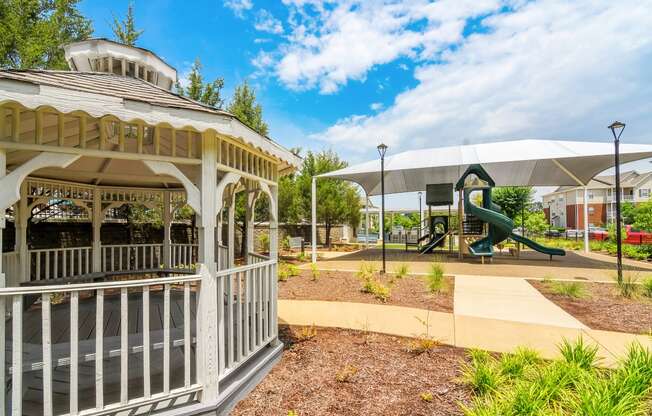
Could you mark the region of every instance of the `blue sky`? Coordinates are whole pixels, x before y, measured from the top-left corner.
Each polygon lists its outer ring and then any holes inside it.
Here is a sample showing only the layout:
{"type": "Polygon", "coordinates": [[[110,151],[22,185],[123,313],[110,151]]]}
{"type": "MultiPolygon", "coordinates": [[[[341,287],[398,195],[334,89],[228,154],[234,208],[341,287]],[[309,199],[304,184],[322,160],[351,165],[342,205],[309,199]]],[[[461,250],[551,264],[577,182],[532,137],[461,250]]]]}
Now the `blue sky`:
{"type": "MultiPolygon", "coordinates": [[[[357,1],[285,0],[276,2],[255,0],[170,1],[145,2],[134,1],[137,26],[146,29],[138,44],[159,54],[184,76],[197,56],[202,60],[205,78],[224,77],[226,98],[246,78],[256,87],[273,138],[287,146],[315,150],[332,148],[353,164],[376,157],[375,147],[381,140],[390,146],[389,153],[418,148],[519,138],[550,138],[610,141],[607,125],[616,118],[628,123],[622,141],[650,143],[652,122],[652,6],[650,0],[599,1],[526,0],[375,0],[357,1]]],[[[95,37],[111,37],[112,14],[124,15],[128,2],[83,0],[79,8],[94,21],[95,37]]],[[[415,195],[392,197],[389,206],[414,206],[415,195]]],[[[634,166],[647,170],[648,162],[634,166]]]]}

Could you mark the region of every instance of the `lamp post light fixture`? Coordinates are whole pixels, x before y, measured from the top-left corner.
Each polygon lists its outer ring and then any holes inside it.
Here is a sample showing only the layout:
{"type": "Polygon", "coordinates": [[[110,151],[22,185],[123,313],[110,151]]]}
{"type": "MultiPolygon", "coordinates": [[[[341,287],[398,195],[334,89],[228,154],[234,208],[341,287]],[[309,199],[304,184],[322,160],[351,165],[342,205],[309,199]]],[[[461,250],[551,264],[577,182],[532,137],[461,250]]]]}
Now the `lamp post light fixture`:
{"type": "Polygon", "coordinates": [[[622,252],[621,229],[621,190],[620,181],[619,144],[620,138],[625,127],[624,123],[616,121],[607,127],[611,130],[614,137],[615,155],[615,181],[616,203],[616,225],[617,265],[617,278],[619,283],[622,283],[623,279],[622,272],[622,252]]]}
{"type": "Polygon", "coordinates": [[[386,258],[385,229],[385,202],[384,179],[384,159],[387,148],[386,144],[380,143],[377,147],[380,156],[381,164],[381,230],[380,230],[382,238],[382,267],[381,274],[385,274],[386,270],[386,258]]]}

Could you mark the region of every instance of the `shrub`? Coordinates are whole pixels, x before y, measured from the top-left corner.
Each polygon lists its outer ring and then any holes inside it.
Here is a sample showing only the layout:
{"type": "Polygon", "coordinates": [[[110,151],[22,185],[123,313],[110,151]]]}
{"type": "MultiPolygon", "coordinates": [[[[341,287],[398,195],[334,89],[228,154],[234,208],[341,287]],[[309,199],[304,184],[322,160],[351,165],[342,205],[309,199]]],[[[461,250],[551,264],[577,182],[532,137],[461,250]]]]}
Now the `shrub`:
{"type": "Polygon", "coordinates": [[[638,286],[637,283],[638,279],[638,275],[632,272],[623,272],[622,280],[618,280],[617,276],[616,274],[613,278],[616,283],[617,290],[619,295],[625,298],[629,299],[635,296],[638,290],[638,286]]]}
{"type": "Polygon", "coordinates": [[[432,293],[443,293],[446,289],[446,282],[444,278],[444,269],[441,263],[434,262],[430,265],[430,269],[426,277],[426,282],[428,290],[432,293]]]}
{"type": "Polygon", "coordinates": [[[357,367],[349,365],[346,365],[346,366],[339,370],[336,375],[336,381],[343,383],[348,382],[350,382],[352,378],[356,375],[358,371],[357,367]]]}
{"type": "Polygon", "coordinates": [[[494,358],[488,355],[489,358],[482,357],[482,360],[475,359],[470,353],[471,363],[466,363],[462,365],[461,374],[461,381],[474,391],[475,394],[482,396],[494,391],[503,383],[503,378],[495,362],[494,358]]]}
{"type": "Polygon", "coordinates": [[[567,363],[577,365],[580,369],[589,370],[594,366],[598,349],[597,345],[589,345],[585,343],[582,337],[579,337],[573,344],[566,339],[565,338],[559,347],[561,355],[567,363]]]}
{"type": "Polygon", "coordinates": [[[316,263],[311,263],[310,266],[311,272],[311,276],[313,281],[317,281],[319,278],[320,273],[319,271],[316,263]]]}
{"type": "Polygon", "coordinates": [[[280,262],[278,269],[278,281],[283,282],[287,281],[291,277],[297,276],[301,273],[296,265],[284,262],[280,262]]]}
{"type": "Polygon", "coordinates": [[[400,280],[401,279],[405,277],[406,277],[409,272],[409,268],[408,264],[404,263],[402,263],[396,268],[394,272],[395,274],[395,278],[400,280]]]}
{"type": "Polygon", "coordinates": [[[581,283],[577,282],[551,282],[549,286],[552,293],[573,298],[581,298],[585,296],[585,291],[584,287],[581,283]]]}
{"type": "Polygon", "coordinates": [[[300,342],[307,341],[313,339],[317,334],[317,330],[314,324],[310,326],[303,326],[299,332],[295,334],[296,339],[300,342]]]}
{"type": "Polygon", "coordinates": [[[375,278],[375,270],[372,264],[369,264],[363,261],[356,275],[362,282],[361,292],[373,294],[376,298],[385,303],[390,298],[390,288],[384,285],[375,278]]]}
{"type": "Polygon", "coordinates": [[[270,243],[268,234],[260,234],[258,238],[260,246],[261,246],[263,252],[264,251],[269,251],[269,245],[270,243]]]}
{"type": "Polygon", "coordinates": [[[644,296],[652,298],[652,276],[650,276],[643,280],[642,284],[643,292],[644,296]]]}

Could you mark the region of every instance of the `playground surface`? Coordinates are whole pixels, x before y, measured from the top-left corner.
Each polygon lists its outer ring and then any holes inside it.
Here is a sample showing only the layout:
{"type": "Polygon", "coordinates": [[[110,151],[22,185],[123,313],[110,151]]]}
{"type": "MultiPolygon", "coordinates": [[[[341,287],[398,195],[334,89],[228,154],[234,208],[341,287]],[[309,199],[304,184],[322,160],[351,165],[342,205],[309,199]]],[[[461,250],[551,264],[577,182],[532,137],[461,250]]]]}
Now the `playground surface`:
{"type": "MultiPolygon", "coordinates": [[[[386,271],[391,272],[404,263],[409,265],[411,273],[426,273],[434,260],[443,264],[446,274],[457,275],[495,276],[507,277],[562,279],[613,282],[616,261],[614,257],[597,253],[586,253],[575,251],[567,251],[566,255],[561,257],[556,256],[551,259],[547,255],[530,250],[522,250],[519,258],[512,256],[506,251],[495,253],[491,261],[487,260],[483,264],[479,258],[471,257],[458,258],[457,254],[442,253],[426,254],[421,255],[414,251],[387,249],[386,254],[386,271]]],[[[342,270],[355,271],[359,269],[361,261],[373,263],[378,269],[381,265],[382,253],[381,248],[370,248],[332,258],[319,260],[318,264],[319,270],[342,270]]],[[[626,269],[643,277],[652,274],[652,264],[625,259],[623,262],[626,269]]]]}

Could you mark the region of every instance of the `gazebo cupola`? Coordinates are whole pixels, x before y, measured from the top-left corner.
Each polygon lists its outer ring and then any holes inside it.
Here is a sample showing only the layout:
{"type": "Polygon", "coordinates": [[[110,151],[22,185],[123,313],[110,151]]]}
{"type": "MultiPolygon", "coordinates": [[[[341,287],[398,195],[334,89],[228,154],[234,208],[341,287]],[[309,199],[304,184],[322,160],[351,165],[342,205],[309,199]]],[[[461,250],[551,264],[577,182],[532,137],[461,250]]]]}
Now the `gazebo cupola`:
{"type": "Polygon", "coordinates": [[[152,52],[146,49],[126,45],[105,39],[92,39],[69,44],[64,46],[65,56],[71,70],[82,72],[101,72],[141,79],[170,91],[177,79],[177,71],[152,52]]]}

